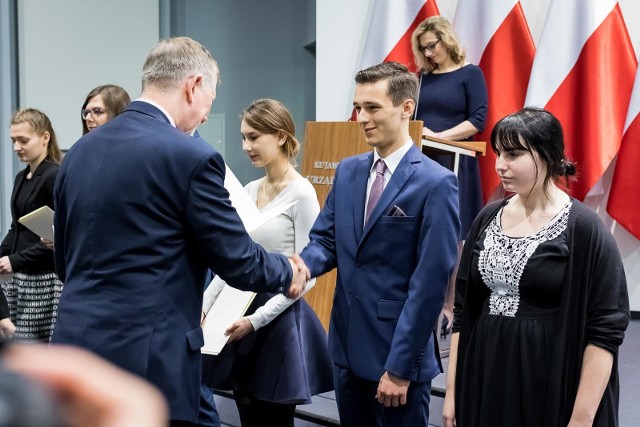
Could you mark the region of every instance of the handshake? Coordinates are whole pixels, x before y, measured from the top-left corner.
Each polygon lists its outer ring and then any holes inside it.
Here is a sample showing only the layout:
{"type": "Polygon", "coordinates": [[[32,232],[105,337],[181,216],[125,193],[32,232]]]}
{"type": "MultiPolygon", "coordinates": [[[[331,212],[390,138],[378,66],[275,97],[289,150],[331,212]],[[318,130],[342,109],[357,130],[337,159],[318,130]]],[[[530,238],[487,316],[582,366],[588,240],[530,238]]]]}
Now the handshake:
{"type": "Polygon", "coordinates": [[[299,255],[295,254],[289,257],[289,259],[293,273],[293,277],[292,282],[288,290],[287,296],[292,299],[297,299],[303,295],[307,281],[311,279],[311,274],[303,259],[299,255]]]}

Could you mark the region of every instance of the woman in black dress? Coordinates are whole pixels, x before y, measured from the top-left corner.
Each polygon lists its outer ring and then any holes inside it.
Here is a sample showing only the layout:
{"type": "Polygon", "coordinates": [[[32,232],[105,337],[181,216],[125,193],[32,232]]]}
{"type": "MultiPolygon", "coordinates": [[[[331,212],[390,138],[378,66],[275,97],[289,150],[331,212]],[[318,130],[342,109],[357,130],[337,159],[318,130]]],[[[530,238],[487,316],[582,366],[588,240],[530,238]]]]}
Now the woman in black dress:
{"type": "Polygon", "coordinates": [[[541,109],[529,107],[500,120],[492,131],[490,144],[497,155],[496,170],[506,191],[513,195],[483,209],[474,222],[463,250],[456,285],[455,314],[443,415],[445,426],[574,426],[583,425],[616,426],[618,402],[617,352],[630,318],[627,288],[621,259],[614,240],[595,213],[565,192],[559,183],[576,173],[576,167],[566,159],[561,125],[551,113],[541,109]]]}

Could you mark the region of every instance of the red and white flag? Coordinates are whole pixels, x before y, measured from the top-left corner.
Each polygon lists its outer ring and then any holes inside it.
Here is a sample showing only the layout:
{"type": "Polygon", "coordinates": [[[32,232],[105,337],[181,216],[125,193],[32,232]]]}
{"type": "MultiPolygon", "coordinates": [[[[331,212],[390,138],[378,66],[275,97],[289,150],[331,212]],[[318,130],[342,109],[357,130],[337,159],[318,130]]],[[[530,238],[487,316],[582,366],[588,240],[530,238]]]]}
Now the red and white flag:
{"type": "MultiPolygon", "coordinates": [[[[361,70],[380,63],[394,61],[405,65],[413,72],[418,72],[411,46],[411,36],[416,27],[423,21],[431,16],[439,15],[439,11],[435,0],[376,0],[374,4],[370,23],[359,68],[361,70]]],[[[354,109],[349,120],[356,121],[357,117],[354,109]]]]}
{"type": "Polygon", "coordinates": [[[638,69],[626,119],[624,136],[618,154],[607,207],[608,213],[620,224],[638,239],[640,239],[640,202],[638,198],[640,191],[640,175],[636,169],[640,161],[640,69],[638,69]]]}
{"type": "Polygon", "coordinates": [[[516,0],[459,0],[453,24],[457,34],[466,51],[468,62],[479,65],[484,74],[488,92],[488,113],[484,131],[475,136],[476,140],[487,142],[486,156],[479,158],[483,194],[485,202],[492,196],[501,183],[495,171],[495,155],[489,145],[491,131],[498,120],[507,115],[519,110],[523,107],[535,53],[535,45],[531,36],[520,2],[516,0]]]}
{"type": "Polygon", "coordinates": [[[430,16],[439,15],[439,11],[435,0],[375,0],[368,32],[360,65],[362,69],[383,62],[395,61],[408,66],[411,71],[417,71],[411,47],[411,35],[419,24],[430,16]]]}
{"type": "Polygon", "coordinates": [[[544,26],[534,62],[525,104],[542,106],[553,113],[563,125],[567,153],[572,160],[576,161],[579,173],[578,182],[572,185],[571,193],[581,201],[601,177],[619,149],[637,66],[637,60],[617,0],[552,0],[544,26]]]}

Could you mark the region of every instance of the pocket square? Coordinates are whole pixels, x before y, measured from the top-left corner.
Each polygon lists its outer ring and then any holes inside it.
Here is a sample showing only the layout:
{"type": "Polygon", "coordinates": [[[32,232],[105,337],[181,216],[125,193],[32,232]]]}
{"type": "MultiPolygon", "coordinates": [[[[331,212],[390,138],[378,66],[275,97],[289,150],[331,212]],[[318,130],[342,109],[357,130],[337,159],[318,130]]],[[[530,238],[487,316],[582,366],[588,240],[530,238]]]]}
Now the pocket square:
{"type": "Polygon", "coordinates": [[[406,215],[402,209],[396,205],[392,205],[394,206],[388,211],[387,216],[406,216],[406,215]]]}

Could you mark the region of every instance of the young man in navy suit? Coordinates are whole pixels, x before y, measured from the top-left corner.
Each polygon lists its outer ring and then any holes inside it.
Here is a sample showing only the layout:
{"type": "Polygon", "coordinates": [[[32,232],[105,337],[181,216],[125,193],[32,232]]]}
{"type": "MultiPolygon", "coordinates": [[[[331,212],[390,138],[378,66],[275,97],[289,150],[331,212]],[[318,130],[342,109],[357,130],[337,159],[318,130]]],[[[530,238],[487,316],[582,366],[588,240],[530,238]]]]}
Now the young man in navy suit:
{"type": "Polygon", "coordinates": [[[202,332],[200,325],[203,290],[206,272],[209,268],[231,285],[245,290],[286,292],[295,298],[304,288],[307,270],[283,256],[269,254],[250,239],[224,188],[225,167],[221,154],[192,136],[198,125],[206,120],[216,93],[218,66],[208,50],[192,39],[179,37],[161,41],[151,49],[143,68],[143,94],[119,116],[81,138],[66,155],[55,186],[55,255],[59,276],[65,283],[52,342],[72,344],[86,348],[155,384],[164,394],[170,405],[172,425],[197,425],[200,394],[202,332]]]}
{"type": "Polygon", "coordinates": [[[300,254],[315,278],[337,266],[337,280],[330,323],[329,342],[334,365],[334,379],[341,426],[428,426],[431,380],[442,370],[434,346],[434,327],[442,307],[448,280],[456,260],[459,228],[457,180],[454,174],[423,155],[409,136],[409,122],[415,107],[419,80],[402,65],[395,63],[383,63],[358,72],[355,78],[357,84],[353,103],[367,143],[374,148],[372,152],[344,159],[336,170],[334,182],[325,204],[310,234],[311,242],[300,254]]]}

